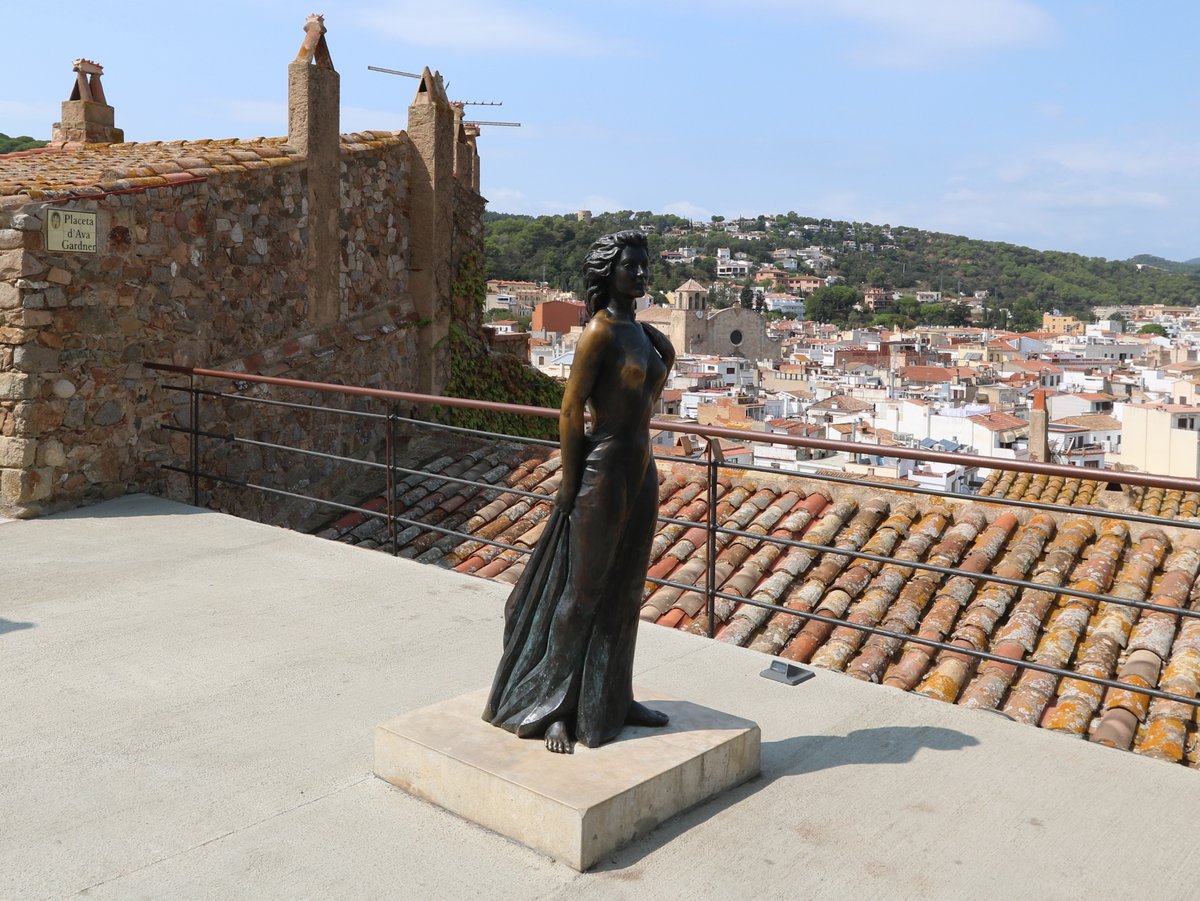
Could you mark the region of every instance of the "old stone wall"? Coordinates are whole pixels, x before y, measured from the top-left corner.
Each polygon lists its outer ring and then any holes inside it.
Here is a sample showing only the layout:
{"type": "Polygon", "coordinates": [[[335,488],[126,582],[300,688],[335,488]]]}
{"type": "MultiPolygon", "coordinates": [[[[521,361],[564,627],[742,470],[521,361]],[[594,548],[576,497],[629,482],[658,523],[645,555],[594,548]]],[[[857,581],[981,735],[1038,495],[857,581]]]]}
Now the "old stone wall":
{"type": "MultiPolygon", "coordinates": [[[[374,133],[342,139],[338,318],[316,326],[306,300],[308,221],[304,160],[288,159],[250,171],[219,172],[171,185],[52,204],[34,201],[0,208],[0,514],[30,516],[140,489],[190,501],[187,478],[163,473],[160,462],[187,463],[187,437],[158,427],[190,423],[185,395],[164,390],[162,382],[186,383],[186,378],[157,375],[141,365],[153,361],[413,391],[434,360],[418,360],[419,321],[409,287],[411,225],[408,214],[412,145],[404,133],[374,133]],[[43,247],[43,219],[51,210],[69,207],[98,213],[96,253],[50,254],[43,247]]],[[[334,453],[357,452],[376,459],[382,454],[383,426],[343,417],[205,400],[201,428],[334,453]]],[[[353,470],[324,460],[206,439],[206,463],[226,478],[333,496],[356,478],[353,470]]],[[[482,254],[482,197],[454,183],[454,268],[482,254]]],[[[235,513],[275,521],[292,516],[266,495],[211,485],[202,501],[235,513]]],[[[381,411],[378,402],[323,397],[322,404],[381,411]]],[[[478,304],[454,302],[455,318],[478,325],[478,304]]],[[[204,387],[253,395],[257,389],[211,381],[204,387]]]]}

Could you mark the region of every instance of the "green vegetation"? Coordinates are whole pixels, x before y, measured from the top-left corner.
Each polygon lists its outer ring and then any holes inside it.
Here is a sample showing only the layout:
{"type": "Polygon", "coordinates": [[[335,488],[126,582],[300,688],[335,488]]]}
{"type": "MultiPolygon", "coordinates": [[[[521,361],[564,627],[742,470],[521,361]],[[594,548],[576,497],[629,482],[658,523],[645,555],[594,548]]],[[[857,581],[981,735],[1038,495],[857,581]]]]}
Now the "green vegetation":
{"type": "MultiPolygon", "coordinates": [[[[1055,310],[1084,319],[1092,319],[1092,307],[1131,304],[1197,305],[1200,301],[1200,261],[1139,270],[1134,263],[1029,248],[904,227],[803,217],[793,213],[738,221],[741,233],[727,233],[709,225],[695,228],[679,216],[623,211],[595,216],[590,223],[576,221],[575,216],[516,216],[493,213],[486,214],[488,277],[543,281],[561,289],[582,291],[581,263],[593,240],[605,233],[627,228],[645,227],[652,256],[651,293],[670,291],[690,277],[709,284],[715,279],[715,249],[725,246],[759,263],[770,264],[772,249],[826,247],[834,258],[833,271],[852,289],[865,285],[909,292],[940,290],[949,301],[976,291],[988,291],[983,324],[1025,330],[1040,328],[1041,313],[1055,310]],[[660,250],[694,247],[700,255],[692,264],[671,264],[657,260],[660,250]],[[758,240],[746,236],[757,229],[761,233],[758,240]]],[[[920,306],[915,310],[890,310],[878,317],[895,325],[910,320],[930,324],[953,324],[963,319],[963,308],[951,303],[920,306]]],[[[859,312],[843,321],[871,322],[876,318],[859,312]]],[[[736,286],[730,304],[741,301],[736,286]]],[[[723,217],[713,217],[713,225],[721,225],[723,217]]]]}
{"type": "Polygon", "coordinates": [[[583,296],[583,260],[594,241],[606,233],[645,226],[650,229],[647,236],[652,261],[649,289],[651,293],[673,290],[690,277],[708,283],[716,278],[716,260],[711,259],[698,266],[674,265],[658,262],[658,253],[682,245],[678,238],[664,238],[664,233],[674,228],[688,228],[688,220],[676,216],[627,211],[597,215],[589,222],[578,221],[575,216],[519,216],[489,212],[485,214],[486,242],[486,266],[488,278],[544,282],[561,290],[575,291],[578,296],[583,296]]]}
{"type": "Polygon", "coordinates": [[[1155,323],[1150,323],[1141,327],[1138,331],[1139,334],[1147,334],[1165,337],[1167,333],[1165,329],[1162,325],[1155,323]]]}
{"type": "Polygon", "coordinates": [[[1130,258],[1130,263],[1157,268],[1169,272],[1182,273],[1192,275],[1200,275],[1200,258],[1193,259],[1185,262],[1178,262],[1147,254],[1141,254],[1130,258]]]}
{"type": "MultiPolygon", "coordinates": [[[[554,408],[561,407],[563,388],[562,383],[534,369],[515,357],[490,353],[483,340],[469,335],[455,324],[450,331],[451,374],[443,393],[448,396],[554,408]]],[[[436,419],[451,425],[486,431],[557,440],[557,419],[535,417],[451,407],[439,407],[436,419]]]]}
{"type": "Polygon", "coordinates": [[[38,148],[46,146],[48,142],[44,140],[37,140],[28,136],[11,137],[3,133],[0,133],[0,154],[10,153],[25,150],[38,148]]]}

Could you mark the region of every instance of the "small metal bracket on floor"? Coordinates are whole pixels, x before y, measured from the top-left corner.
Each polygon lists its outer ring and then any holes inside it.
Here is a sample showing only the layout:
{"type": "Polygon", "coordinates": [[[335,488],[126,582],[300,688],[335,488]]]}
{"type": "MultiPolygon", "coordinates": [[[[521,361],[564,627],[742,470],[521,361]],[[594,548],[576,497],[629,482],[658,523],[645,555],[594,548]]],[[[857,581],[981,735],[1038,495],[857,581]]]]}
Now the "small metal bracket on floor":
{"type": "Polygon", "coordinates": [[[790,685],[796,685],[813,677],[815,673],[811,670],[805,669],[797,665],[781,660],[773,660],[768,668],[760,673],[762,677],[790,685]]]}

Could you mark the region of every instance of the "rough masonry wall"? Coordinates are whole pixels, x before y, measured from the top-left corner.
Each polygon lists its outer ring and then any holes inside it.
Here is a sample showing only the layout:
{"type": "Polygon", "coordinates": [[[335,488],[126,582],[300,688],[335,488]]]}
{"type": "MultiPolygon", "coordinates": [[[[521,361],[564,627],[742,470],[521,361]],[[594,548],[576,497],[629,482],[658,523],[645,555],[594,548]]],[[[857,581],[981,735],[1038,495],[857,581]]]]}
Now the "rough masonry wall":
{"type": "MultiPolygon", "coordinates": [[[[136,490],[158,491],[181,500],[191,500],[186,478],[162,473],[159,462],[187,463],[187,437],[156,428],[161,422],[190,423],[185,396],[160,388],[161,381],[186,381],[145,370],[140,363],[156,361],[404,390],[415,387],[417,319],[408,289],[408,145],[403,135],[343,146],[339,319],[319,329],[310,324],[305,285],[306,206],[303,162],[72,203],[99,213],[96,254],[48,254],[42,248],[43,203],[0,211],[0,509],[10,515],[34,515],[136,490]]],[[[340,453],[355,447],[368,456],[379,455],[383,433],[378,423],[243,405],[225,410],[221,401],[206,401],[200,427],[340,453]]],[[[321,481],[324,496],[337,493],[355,475],[324,461],[208,441],[207,460],[224,476],[305,492],[321,481]]],[[[242,515],[277,521],[279,504],[262,495],[228,487],[200,500],[242,515]]],[[[365,406],[363,401],[324,400],[328,406],[365,406]]],[[[205,386],[230,391],[227,382],[205,386]]]]}

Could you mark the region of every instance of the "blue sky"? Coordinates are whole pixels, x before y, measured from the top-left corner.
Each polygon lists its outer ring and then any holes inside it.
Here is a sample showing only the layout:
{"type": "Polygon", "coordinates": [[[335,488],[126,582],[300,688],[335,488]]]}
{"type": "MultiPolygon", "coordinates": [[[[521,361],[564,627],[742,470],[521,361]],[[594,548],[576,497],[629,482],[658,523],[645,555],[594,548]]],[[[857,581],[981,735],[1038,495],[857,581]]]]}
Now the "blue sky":
{"type": "MultiPolygon", "coordinates": [[[[367,64],[418,72],[425,64],[442,72],[454,100],[503,100],[503,107],[468,108],[475,118],[521,121],[522,128],[486,128],[481,140],[483,191],[494,211],[536,213],[633,209],[700,217],[780,212],[911,226],[1113,258],[1148,252],[1174,259],[1200,257],[1200,3],[1121,0],[651,0],[584,3],[501,0],[369,0],[324,4],[330,50],[342,78],[342,130],[403,128],[415,81],[367,71],[367,64]]],[[[45,137],[72,85],[71,60],[80,55],[103,63],[108,97],[129,140],[277,135],[286,133],[286,65],[295,55],[310,6],[271,0],[186,4],[126,2],[110,9],[70,0],[59,3],[21,3],[10,15],[0,107],[0,132],[45,137]]]]}

